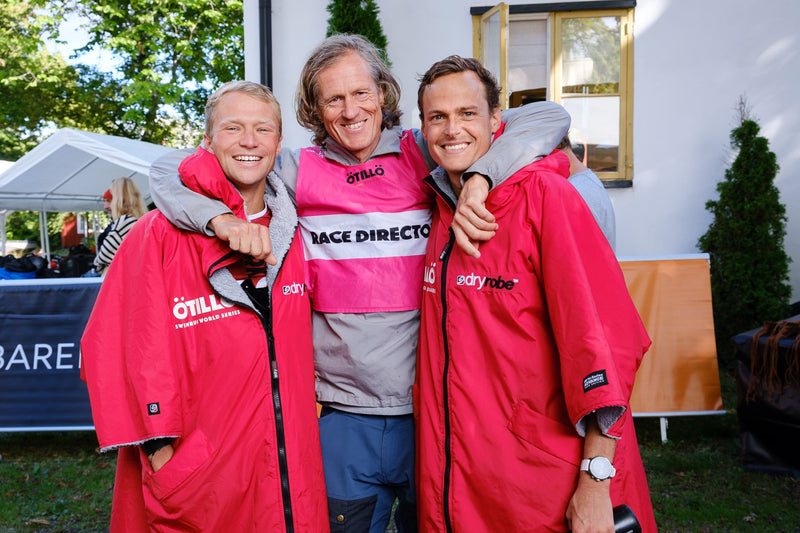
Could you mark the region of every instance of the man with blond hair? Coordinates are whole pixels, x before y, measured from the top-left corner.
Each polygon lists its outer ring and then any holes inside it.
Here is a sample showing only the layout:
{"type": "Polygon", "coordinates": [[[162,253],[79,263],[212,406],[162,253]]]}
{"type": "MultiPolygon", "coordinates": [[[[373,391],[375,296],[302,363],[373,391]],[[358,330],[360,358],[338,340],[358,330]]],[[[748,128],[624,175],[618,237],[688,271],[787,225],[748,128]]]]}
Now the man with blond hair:
{"type": "Polygon", "coordinates": [[[238,217],[269,228],[279,261],[274,265],[231,250],[217,238],[178,230],[158,210],[145,215],[126,237],[103,284],[82,339],[82,373],[88,388],[101,451],[119,449],[112,507],[111,531],[294,532],[319,533],[329,529],[316,413],[309,300],[304,283],[304,260],[295,208],[283,183],[271,172],[282,141],[279,103],[267,88],[251,82],[229,82],[218,89],[207,101],[205,145],[181,163],[180,174],[187,186],[226,205],[238,217]]]}

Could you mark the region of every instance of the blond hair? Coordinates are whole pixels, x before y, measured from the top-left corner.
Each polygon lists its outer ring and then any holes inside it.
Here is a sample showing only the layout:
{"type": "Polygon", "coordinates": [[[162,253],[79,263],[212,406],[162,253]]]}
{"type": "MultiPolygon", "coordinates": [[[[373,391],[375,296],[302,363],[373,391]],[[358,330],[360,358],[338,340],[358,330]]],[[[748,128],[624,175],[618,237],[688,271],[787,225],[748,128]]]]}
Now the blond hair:
{"type": "Polygon", "coordinates": [[[144,203],[139,189],[135,182],[130,178],[126,177],[120,177],[112,181],[110,188],[112,197],[110,204],[111,215],[112,219],[116,219],[126,214],[138,219],[148,211],[144,203]]]}
{"type": "Polygon", "coordinates": [[[232,92],[241,92],[255,99],[272,105],[278,122],[279,132],[279,136],[282,132],[282,124],[280,104],[268,87],[258,83],[242,80],[236,80],[227,82],[218,88],[208,99],[205,108],[205,133],[209,138],[213,137],[213,128],[216,117],[216,107],[222,97],[226,94],[232,92]]]}

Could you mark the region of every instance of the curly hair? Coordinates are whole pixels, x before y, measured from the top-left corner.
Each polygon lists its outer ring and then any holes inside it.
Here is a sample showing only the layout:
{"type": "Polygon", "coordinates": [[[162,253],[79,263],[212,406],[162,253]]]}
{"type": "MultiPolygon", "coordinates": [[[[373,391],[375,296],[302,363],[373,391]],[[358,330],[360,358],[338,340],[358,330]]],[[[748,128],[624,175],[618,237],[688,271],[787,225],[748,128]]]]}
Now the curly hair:
{"type": "Polygon", "coordinates": [[[375,46],[360,35],[348,34],[338,34],[325,39],[312,53],[302,69],[295,97],[297,120],[303,126],[312,131],[314,145],[321,145],[328,135],[321,116],[321,109],[318,101],[319,95],[318,76],[324,70],[330,67],[347,54],[352,53],[358,54],[368,66],[377,87],[383,92],[384,100],[382,108],[382,127],[387,129],[399,125],[402,113],[399,109],[400,93],[400,86],[381,58],[375,46]]]}

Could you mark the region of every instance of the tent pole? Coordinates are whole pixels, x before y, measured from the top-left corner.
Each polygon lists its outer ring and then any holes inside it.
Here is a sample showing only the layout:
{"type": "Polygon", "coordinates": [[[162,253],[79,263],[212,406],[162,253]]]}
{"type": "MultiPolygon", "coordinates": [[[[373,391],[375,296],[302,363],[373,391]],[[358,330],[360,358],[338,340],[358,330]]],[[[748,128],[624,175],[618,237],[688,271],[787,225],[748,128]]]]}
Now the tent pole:
{"type": "Polygon", "coordinates": [[[7,213],[8,212],[4,211],[0,215],[0,234],[2,235],[1,239],[2,243],[1,250],[1,255],[6,256],[7,236],[6,231],[7,213]]]}
{"type": "Polygon", "coordinates": [[[99,234],[99,220],[98,211],[92,211],[92,223],[93,235],[95,246],[96,252],[97,242],[97,238],[99,234]]]}
{"type": "Polygon", "coordinates": [[[39,214],[40,236],[41,248],[49,264],[50,258],[50,252],[47,223],[46,211],[40,211],[39,214]]]}

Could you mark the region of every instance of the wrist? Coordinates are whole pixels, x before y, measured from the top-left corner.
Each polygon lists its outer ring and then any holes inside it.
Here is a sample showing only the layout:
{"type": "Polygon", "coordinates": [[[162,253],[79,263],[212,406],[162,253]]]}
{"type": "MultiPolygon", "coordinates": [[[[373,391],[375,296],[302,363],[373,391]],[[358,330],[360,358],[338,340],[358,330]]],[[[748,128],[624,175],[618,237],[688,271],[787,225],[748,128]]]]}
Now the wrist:
{"type": "Polygon", "coordinates": [[[477,176],[482,177],[488,186],[490,190],[492,186],[492,180],[487,176],[483,174],[476,172],[465,172],[462,176],[462,184],[466,184],[466,182],[472,178],[477,176]]]}
{"type": "Polygon", "coordinates": [[[241,221],[236,216],[229,212],[217,215],[210,219],[206,225],[206,228],[214,235],[220,238],[225,238],[226,234],[226,228],[224,225],[227,223],[233,223],[241,221]]]}
{"type": "Polygon", "coordinates": [[[159,450],[169,445],[171,445],[175,438],[169,437],[162,437],[160,438],[155,438],[147,441],[141,444],[141,446],[147,457],[149,457],[156,453],[159,450]]]}
{"type": "Polygon", "coordinates": [[[579,474],[576,490],[578,490],[584,494],[599,498],[602,497],[610,497],[610,488],[611,480],[607,479],[602,481],[595,480],[588,472],[582,471],[579,474]]]}

